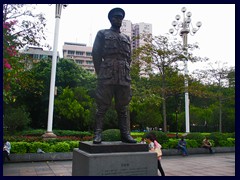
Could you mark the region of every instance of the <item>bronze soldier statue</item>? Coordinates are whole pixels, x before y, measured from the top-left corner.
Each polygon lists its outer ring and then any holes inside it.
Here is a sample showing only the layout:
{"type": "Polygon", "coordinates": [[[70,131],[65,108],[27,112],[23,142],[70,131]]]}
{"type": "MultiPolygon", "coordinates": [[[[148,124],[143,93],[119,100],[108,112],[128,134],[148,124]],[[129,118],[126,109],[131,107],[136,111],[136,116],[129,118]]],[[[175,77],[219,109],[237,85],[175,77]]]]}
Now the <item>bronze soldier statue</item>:
{"type": "Polygon", "coordinates": [[[120,8],[113,8],[108,14],[108,18],[111,24],[111,28],[98,31],[94,43],[92,53],[95,70],[97,74],[98,79],[96,91],[96,97],[97,109],[96,116],[95,129],[93,141],[94,144],[100,144],[102,140],[101,136],[104,117],[110,105],[114,96],[115,102],[115,108],[117,112],[118,116],[119,127],[121,134],[121,141],[128,143],[137,143],[130,135],[129,128],[129,121],[127,118],[127,106],[131,99],[131,91],[130,84],[131,80],[130,75],[131,51],[130,38],[126,35],[120,32],[120,28],[125,14],[124,10],[120,8]]]}

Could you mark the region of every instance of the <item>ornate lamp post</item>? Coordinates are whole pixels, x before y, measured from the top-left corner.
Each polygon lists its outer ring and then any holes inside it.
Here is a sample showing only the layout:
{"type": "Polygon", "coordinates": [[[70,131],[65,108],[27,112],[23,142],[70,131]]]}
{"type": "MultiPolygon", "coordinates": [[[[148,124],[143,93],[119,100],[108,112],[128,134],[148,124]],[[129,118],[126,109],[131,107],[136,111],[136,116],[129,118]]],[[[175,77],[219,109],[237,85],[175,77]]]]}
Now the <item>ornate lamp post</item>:
{"type": "Polygon", "coordinates": [[[47,132],[42,136],[45,138],[53,138],[57,136],[52,132],[53,115],[54,103],[55,82],[56,76],[56,72],[57,54],[58,39],[59,31],[59,25],[61,14],[62,7],[67,7],[67,4],[56,4],[55,19],[55,28],[54,37],[53,50],[52,63],[51,76],[50,89],[49,102],[48,121],[47,132]]]}
{"type": "MultiPolygon", "coordinates": [[[[189,33],[192,35],[193,35],[198,31],[202,24],[201,22],[197,22],[196,24],[197,28],[193,28],[193,26],[191,22],[191,19],[192,13],[190,12],[185,13],[187,9],[184,6],[181,10],[183,14],[183,19],[184,20],[180,21],[181,17],[180,15],[176,15],[175,17],[176,21],[175,20],[172,22],[173,28],[168,31],[174,36],[177,35],[179,30],[180,30],[180,33],[179,33],[183,40],[183,47],[184,55],[187,55],[187,37],[189,33]]],[[[190,131],[189,118],[189,103],[188,84],[188,67],[187,63],[188,61],[187,57],[185,57],[184,64],[185,82],[184,81],[185,87],[185,113],[186,129],[186,133],[189,133],[190,131]]]]}

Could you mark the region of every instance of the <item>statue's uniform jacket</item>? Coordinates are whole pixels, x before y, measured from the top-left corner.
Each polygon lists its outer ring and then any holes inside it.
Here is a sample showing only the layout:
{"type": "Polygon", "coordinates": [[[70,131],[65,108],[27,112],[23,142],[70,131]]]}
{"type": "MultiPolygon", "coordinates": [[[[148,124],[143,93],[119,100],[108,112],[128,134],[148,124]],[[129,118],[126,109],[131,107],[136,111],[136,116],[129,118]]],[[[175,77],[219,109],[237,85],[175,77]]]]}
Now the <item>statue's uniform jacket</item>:
{"type": "Polygon", "coordinates": [[[94,44],[92,52],[94,66],[98,77],[98,83],[106,85],[115,85],[130,86],[131,79],[130,76],[131,51],[131,46],[129,37],[123,33],[117,32],[112,29],[106,29],[98,31],[94,44]]]}

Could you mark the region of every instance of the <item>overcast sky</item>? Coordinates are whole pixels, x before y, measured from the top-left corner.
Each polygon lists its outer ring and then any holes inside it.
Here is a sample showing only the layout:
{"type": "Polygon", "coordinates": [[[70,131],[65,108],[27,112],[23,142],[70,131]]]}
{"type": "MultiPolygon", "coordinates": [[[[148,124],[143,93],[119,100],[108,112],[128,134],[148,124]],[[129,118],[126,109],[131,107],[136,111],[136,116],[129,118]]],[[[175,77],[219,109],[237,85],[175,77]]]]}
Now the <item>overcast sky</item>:
{"type": "MultiPolygon", "coordinates": [[[[107,17],[109,10],[116,7],[122,7],[125,11],[125,20],[129,20],[133,23],[138,23],[143,22],[152,24],[153,35],[166,35],[172,27],[172,21],[175,20],[175,16],[178,14],[182,17],[181,7],[186,7],[192,14],[192,23],[195,28],[198,21],[202,21],[202,26],[198,32],[194,36],[188,35],[188,43],[199,43],[200,50],[194,50],[194,54],[203,57],[208,57],[211,62],[220,62],[220,68],[225,61],[228,66],[235,66],[235,4],[70,4],[62,10],[59,33],[58,46],[58,50],[60,53],[60,57],[62,57],[62,49],[64,42],[71,42],[84,43],[91,46],[94,41],[97,31],[101,29],[105,29],[110,27],[110,23],[107,17]]],[[[56,5],[38,4],[36,11],[44,13],[47,20],[47,42],[53,47],[55,20],[55,9],[56,5]]],[[[207,65],[207,63],[196,63],[192,64],[188,64],[189,71],[193,71],[195,69],[204,69],[207,65]]],[[[180,41],[181,39],[179,35],[175,37],[180,41]]]]}

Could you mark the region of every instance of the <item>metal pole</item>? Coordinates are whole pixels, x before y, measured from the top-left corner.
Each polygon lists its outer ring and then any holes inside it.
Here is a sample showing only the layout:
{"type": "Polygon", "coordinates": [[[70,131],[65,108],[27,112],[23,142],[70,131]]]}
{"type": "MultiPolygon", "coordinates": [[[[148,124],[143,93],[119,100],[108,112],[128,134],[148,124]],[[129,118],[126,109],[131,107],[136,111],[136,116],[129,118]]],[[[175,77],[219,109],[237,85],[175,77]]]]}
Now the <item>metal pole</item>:
{"type": "MultiPolygon", "coordinates": [[[[190,131],[189,114],[189,101],[188,84],[188,60],[186,57],[184,63],[185,78],[184,82],[185,86],[185,117],[186,129],[186,133],[189,133],[190,131]]],[[[183,39],[184,53],[187,54],[187,35],[189,31],[183,31],[182,37],[183,39]]]]}
{"type": "Polygon", "coordinates": [[[49,102],[48,120],[47,132],[42,136],[47,137],[56,137],[56,136],[52,131],[53,118],[54,100],[55,84],[56,72],[57,54],[58,39],[59,31],[59,26],[60,18],[61,14],[62,4],[56,4],[56,8],[55,25],[54,39],[53,48],[52,64],[51,75],[50,89],[49,102]]]}
{"type": "Polygon", "coordinates": [[[179,21],[180,19],[180,15],[176,15],[175,19],[178,21],[173,21],[172,24],[174,28],[173,30],[172,28],[168,31],[172,34],[174,34],[174,31],[177,30],[181,29],[180,34],[180,35],[183,39],[183,50],[186,57],[185,57],[184,61],[184,65],[185,77],[184,81],[185,91],[185,115],[186,129],[186,133],[189,133],[190,131],[189,104],[188,84],[188,67],[187,50],[187,36],[190,31],[191,36],[192,35],[194,35],[199,29],[202,25],[202,24],[200,21],[196,23],[197,29],[193,27],[191,31],[189,24],[191,23],[191,18],[190,18],[192,14],[191,12],[187,12],[185,17],[186,8],[184,6],[181,10],[183,13],[183,22],[179,21]]]}
{"type": "Polygon", "coordinates": [[[178,116],[177,118],[178,111],[176,109],[176,137],[178,140],[178,116]]]}
{"type": "Polygon", "coordinates": [[[219,98],[219,131],[221,134],[222,130],[222,101],[220,96],[219,98]]]}

